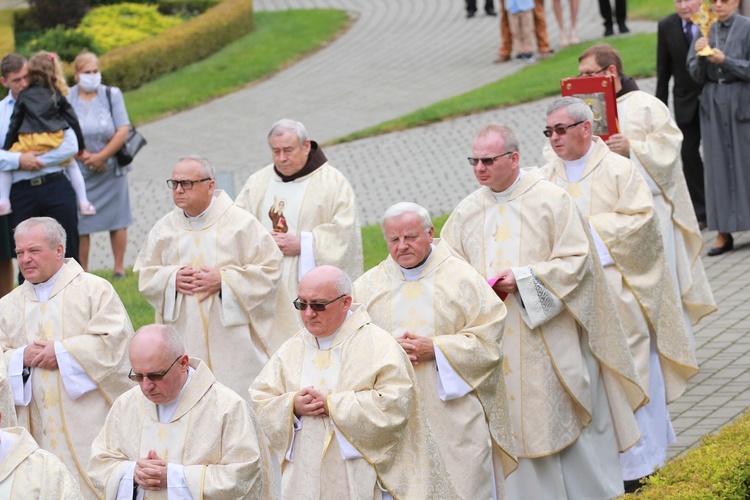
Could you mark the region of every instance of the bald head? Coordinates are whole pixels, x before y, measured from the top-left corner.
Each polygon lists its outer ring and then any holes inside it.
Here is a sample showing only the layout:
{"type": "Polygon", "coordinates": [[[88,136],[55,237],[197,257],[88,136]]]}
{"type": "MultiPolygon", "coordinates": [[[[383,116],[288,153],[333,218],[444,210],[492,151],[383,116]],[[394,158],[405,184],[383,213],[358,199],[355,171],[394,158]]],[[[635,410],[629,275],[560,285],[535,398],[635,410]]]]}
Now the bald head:
{"type": "Polygon", "coordinates": [[[325,265],[314,269],[304,276],[299,285],[298,299],[300,303],[311,304],[323,304],[328,303],[323,311],[315,311],[309,306],[300,311],[303,323],[309,332],[316,337],[326,337],[334,333],[346,319],[352,302],[352,285],[351,280],[345,272],[333,266],[325,265]]]}
{"type": "Polygon", "coordinates": [[[133,374],[145,376],[139,382],[142,392],[148,399],[157,404],[164,404],[174,401],[178,396],[187,379],[189,358],[185,353],[184,342],[180,334],[171,325],[145,325],[137,331],[130,343],[129,356],[133,374]],[[151,380],[156,377],[160,380],[151,380]]]}

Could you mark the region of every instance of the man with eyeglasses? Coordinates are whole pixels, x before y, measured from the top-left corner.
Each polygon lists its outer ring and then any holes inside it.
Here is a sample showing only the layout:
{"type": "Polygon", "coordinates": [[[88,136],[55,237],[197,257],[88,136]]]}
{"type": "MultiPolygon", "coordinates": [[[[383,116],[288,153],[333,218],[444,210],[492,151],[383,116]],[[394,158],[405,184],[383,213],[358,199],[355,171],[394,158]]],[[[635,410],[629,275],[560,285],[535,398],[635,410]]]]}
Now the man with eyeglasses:
{"type": "Polygon", "coordinates": [[[78,481],[85,498],[97,498],[85,470],[90,454],[90,444],[103,425],[112,402],[133,385],[127,378],[128,368],[126,349],[133,332],[127,312],[111,284],[102,278],[85,272],[75,260],[65,257],[66,234],[61,225],[51,217],[29,218],[20,223],[15,230],[15,247],[19,268],[26,281],[0,301],[0,339],[19,424],[30,432],[41,448],[59,457],[78,481]]]}
{"type": "Polygon", "coordinates": [[[504,302],[507,309],[503,339],[503,370],[519,467],[505,481],[505,494],[510,499],[543,498],[611,498],[623,492],[618,450],[631,446],[640,438],[632,411],[645,401],[623,332],[611,318],[617,314],[578,210],[570,196],[563,190],[544,180],[539,169],[520,170],[519,140],[514,130],[492,123],[478,130],[469,162],[481,187],[458,204],[443,228],[441,238],[485,278],[504,302]]]}
{"type": "Polygon", "coordinates": [[[138,330],[130,343],[129,356],[131,367],[128,378],[140,384],[116,400],[99,435],[93,443],[89,474],[100,498],[128,500],[160,495],[159,498],[199,499],[206,498],[275,498],[269,453],[262,432],[248,403],[237,394],[219,382],[203,361],[187,356],[182,335],[170,325],[147,325],[138,330]]]}
{"type": "Polygon", "coordinates": [[[635,413],[642,436],[640,442],[620,455],[627,492],[639,487],[639,479],[650,474],[665,461],[668,445],[675,440],[666,403],[676,400],[685,390],[688,379],[699,372],[694,348],[686,327],[679,296],[669,270],[651,194],[645,181],[630,160],[611,151],[601,139],[592,135],[593,114],[589,106],[580,99],[566,97],[554,101],[547,110],[545,135],[550,134],[550,143],[557,158],[541,168],[544,177],[568,192],[589,224],[604,272],[617,305],[617,313],[624,329],[641,382],[650,399],[649,403],[635,413]],[[568,124],[581,123],[570,128],[568,124]]]}
{"type": "Polygon", "coordinates": [[[672,280],[677,286],[686,318],[685,327],[692,336],[692,325],[698,324],[700,319],[718,310],[700,257],[703,250],[703,241],[682,166],[681,151],[683,136],[666,105],[653,95],[638,90],[635,82],[623,75],[622,61],[619,52],[607,44],[597,44],[588,49],[579,57],[579,72],[585,75],[599,68],[606,69],[602,74],[614,77],[617,99],[618,121],[621,133],[612,135],[606,142],[610,150],[632,161],[645,180],[653,197],[653,204],[658,220],[672,280]]]}
{"type": "Polygon", "coordinates": [[[458,498],[425,416],[424,406],[408,356],[388,332],[374,325],[361,304],[352,304],[352,282],[345,272],[332,266],[320,266],[309,272],[300,282],[298,298],[294,302],[305,327],[284,344],[271,359],[250,388],[252,403],[273,451],[282,463],[281,494],[282,498],[400,498],[409,499],[458,498]]]}
{"type": "Polygon", "coordinates": [[[363,272],[363,259],[361,235],[357,214],[354,191],[345,176],[330,164],[318,143],[309,139],[306,128],[302,123],[288,119],[282,119],[273,124],[267,138],[274,162],[250,176],[235,201],[236,205],[248,211],[258,219],[272,236],[284,256],[283,281],[291,297],[296,296],[299,281],[312,268],[326,264],[338,267],[355,279],[363,272]]]}
{"type": "Polygon", "coordinates": [[[430,422],[449,471],[461,498],[504,498],[504,478],[517,467],[503,373],[502,338],[506,308],[480,274],[460,258],[452,255],[448,245],[442,242],[433,244],[434,229],[428,211],[415,203],[403,202],[389,207],[383,216],[382,229],[390,256],[376,267],[367,272],[354,283],[354,300],[365,308],[375,324],[392,334],[407,354],[413,365],[430,422]]]}
{"type": "Polygon", "coordinates": [[[226,193],[215,188],[214,172],[209,160],[196,156],[185,156],[178,161],[167,184],[172,191],[176,208],[156,223],[149,233],[135,263],[134,270],[139,276],[139,290],[156,311],[156,322],[173,325],[184,335],[188,351],[202,359],[215,374],[218,380],[245,397],[247,388],[273,353],[299,325],[288,294],[281,281],[283,257],[271,236],[252,215],[234,205],[226,193]]]}

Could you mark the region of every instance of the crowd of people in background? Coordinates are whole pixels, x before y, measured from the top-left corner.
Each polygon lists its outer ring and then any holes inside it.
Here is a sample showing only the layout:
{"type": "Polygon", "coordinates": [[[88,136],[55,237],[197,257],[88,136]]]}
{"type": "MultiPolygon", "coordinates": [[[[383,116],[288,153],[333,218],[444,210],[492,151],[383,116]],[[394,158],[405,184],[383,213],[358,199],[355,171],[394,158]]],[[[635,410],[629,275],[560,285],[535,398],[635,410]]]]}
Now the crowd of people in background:
{"type": "MultiPolygon", "coordinates": [[[[732,232],[750,229],[749,185],[742,170],[750,110],[731,103],[747,101],[750,21],[736,13],[738,0],[715,2],[718,20],[709,40],[700,36],[691,20],[700,0],[675,0],[677,13],[659,23],[657,96],[639,90],[614,47],[599,43],[583,51],[571,73],[611,76],[616,86],[619,130],[604,140],[593,133],[594,115],[586,102],[569,96],[555,100],[537,122],[547,139],[541,168],[522,165],[522,135],[502,124],[487,124],[476,131],[468,158],[478,185],[451,213],[438,239],[428,210],[400,199],[383,213],[381,227],[389,256],[365,273],[355,191],[301,122],[282,118],[266,135],[271,163],[251,175],[234,201],[217,186],[215,169],[207,158],[189,154],[177,160],[167,184],[175,206],[150,229],[134,266],[140,293],[155,309],[155,324],[133,331],[129,316],[111,283],[87,272],[90,233],[109,230],[114,256],[114,279],[122,278],[130,212],[127,172],[114,158],[127,136],[129,121],[121,91],[102,84],[97,56],[84,51],[74,62],[76,86],[66,88],[55,54],[40,52],[28,61],[14,53],[0,61],[0,82],[11,92],[0,104],[0,138],[7,132],[0,158],[0,207],[11,211],[0,219],[2,269],[16,255],[22,283],[0,300],[0,468],[8,461],[15,469],[0,479],[0,492],[25,492],[37,498],[143,498],[153,494],[186,498],[610,498],[635,490],[664,463],[675,436],[667,404],[679,398],[698,369],[692,328],[717,308],[701,260],[703,227],[720,231],[709,257],[733,250],[732,232]],[[700,106],[675,105],[675,118],[666,105],[671,77],[675,100],[692,91],[700,106]],[[703,135],[705,170],[695,144],[703,135]],[[710,45],[711,55],[696,55],[710,45]]],[[[499,7],[517,51],[527,59],[532,28],[544,55],[543,2],[506,0],[499,7]]],[[[559,28],[574,44],[577,3],[571,0],[571,29],[559,28]]],[[[610,4],[601,0],[606,36],[613,33],[610,4]]],[[[625,34],[625,2],[616,1],[616,23],[625,34]]],[[[476,14],[477,4],[467,2],[468,18],[476,14]]],[[[496,15],[490,0],[484,12],[496,15]]]]}

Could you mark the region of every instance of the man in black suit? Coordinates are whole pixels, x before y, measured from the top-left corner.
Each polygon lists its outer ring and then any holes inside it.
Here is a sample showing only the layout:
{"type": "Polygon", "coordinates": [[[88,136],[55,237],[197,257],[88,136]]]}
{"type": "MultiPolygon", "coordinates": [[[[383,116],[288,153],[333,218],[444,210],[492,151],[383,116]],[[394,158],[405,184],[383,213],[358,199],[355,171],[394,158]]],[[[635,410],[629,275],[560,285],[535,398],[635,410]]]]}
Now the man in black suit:
{"type": "Polygon", "coordinates": [[[657,63],[657,79],[656,96],[667,105],[669,82],[670,78],[674,77],[673,102],[675,120],[684,137],[681,152],[684,173],[695,212],[701,229],[705,227],[706,215],[704,195],[704,187],[703,164],[699,151],[701,137],[698,99],[703,86],[692,79],[686,69],[686,62],[689,46],[701,36],[697,26],[691,22],[691,16],[699,10],[700,0],[674,0],[677,12],[662,19],[658,25],[657,63]]]}

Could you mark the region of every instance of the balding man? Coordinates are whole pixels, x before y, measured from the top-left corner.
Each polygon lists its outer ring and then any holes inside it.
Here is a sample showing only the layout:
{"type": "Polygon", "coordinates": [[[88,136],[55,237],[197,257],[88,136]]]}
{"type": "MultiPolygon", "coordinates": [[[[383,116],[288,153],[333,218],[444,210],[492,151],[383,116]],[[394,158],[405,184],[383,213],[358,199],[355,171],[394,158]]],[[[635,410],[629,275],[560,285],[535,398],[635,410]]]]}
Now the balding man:
{"type": "Polygon", "coordinates": [[[271,236],[251,214],[234,206],[226,193],[215,189],[214,171],[209,161],[198,156],[185,156],[178,161],[167,184],[172,190],[176,208],[160,220],[151,230],[138,256],[133,271],[139,274],[139,289],[156,311],[156,322],[174,325],[185,337],[188,351],[201,358],[216,375],[217,379],[240,394],[245,395],[248,387],[273,353],[299,325],[286,290],[281,284],[282,255],[271,236]]]}
{"type": "Polygon", "coordinates": [[[129,378],[140,385],[116,400],[101,432],[93,444],[89,474],[99,494],[104,498],[130,499],[161,495],[165,498],[195,499],[208,498],[275,498],[268,449],[248,403],[235,393],[217,381],[208,367],[201,360],[187,356],[181,335],[170,325],[147,325],[138,330],[130,345],[129,356],[131,367],[129,378]]]}
{"type": "Polygon", "coordinates": [[[449,477],[424,414],[424,404],[416,386],[415,376],[407,355],[389,333],[374,325],[361,305],[352,305],[352,283],[344,272],[332,266],[321,266],[309,272],[300,282],[298,299],[293,303],[300,312],[305,327],[284,344],[268,363],[250,389],[253,405],[273,451],[282,463],[281,495],[285,498],[456,498],[457,494],[449,477]]]}
{"type": "Polygon", "coordinates": [[[413,365],[427,409],[427,414],[450,473],[462,498],[504,498],[504,478],[517,468],[502,365],[502,338],[506,308],[480,274],[464,261],[453,255],[446,243],[433,244],[434,229],[428,211],[415,203],[402,202],[388,208],[383,217],[382,230],[391,256],[354,282],[354,300],[366,308],[374,323],[392,334],[408,355],[413,365]]]}
{"type": "Polygon", "coordinates": [[[361,235],[357,219],[355,197],[351,186],[342,173],[329,164],[323,151],[315,141],[309,140],[304,124],[284,118],[274,124],[268,136],[268,143],[273,156],[273,163],[250,177],[236,199],[236,204],[253,214],[271,234],[284,255],[284,282],[292,298],[296,296],[299,280],[312,268],[325,264],[337,266],[354,278],[362,274],[363,262],[361,235]]]}
{"type": "Polygon", "coordinates": [[[453,212],[441,231],[444,240],[486,278],[508,307],[503,338],[504,369],[519,468],[505,480],[507,498],[610,498],[623,492],[618,452],[634,445],[640,436],[632,411],[645,400],[620,324],[616,321],[616,310],[588,235],[572,198],[563,190],[544,180],[538,169],[520,170],[519,139],[513,130],[501,125],[489,124],[476,133],[469,162],[481,187],[462,201],[453,212]]]}
{"type": "Polygon", "coordinates": [[[20,270],[26,281],[0,301],[0,344],[3,349],[19,423],[29,431],[42,448],[57,455],[77,478],[85,498],[96,498],[85,469],[90,453],[90,444],[101,428],[113,401],[133,386],[128,380],[126,349],[133,332],[127,313],[112,285],[102,278],[86,273],[74,259],[64,259],[66,236],[61,225],[54,218],[30,218],[19,224],[15,231],[16,252],[20,270]]]}

